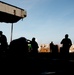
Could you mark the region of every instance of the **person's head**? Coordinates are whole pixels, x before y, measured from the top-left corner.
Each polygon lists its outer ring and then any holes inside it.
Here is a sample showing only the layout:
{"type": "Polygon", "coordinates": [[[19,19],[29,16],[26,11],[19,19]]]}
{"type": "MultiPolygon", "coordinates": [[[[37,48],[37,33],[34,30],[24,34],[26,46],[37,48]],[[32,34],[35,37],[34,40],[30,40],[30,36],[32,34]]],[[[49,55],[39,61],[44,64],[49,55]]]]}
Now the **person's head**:
{"type": "Polygon", "coordinates": [[[69,35],[67,34],[65,34],[65,38],[68,38],[69,35]]]}
{"type": "Polygon", "coordinates": [[[33,36],[32,41],[35,41],[35,38],[33,36]]]}

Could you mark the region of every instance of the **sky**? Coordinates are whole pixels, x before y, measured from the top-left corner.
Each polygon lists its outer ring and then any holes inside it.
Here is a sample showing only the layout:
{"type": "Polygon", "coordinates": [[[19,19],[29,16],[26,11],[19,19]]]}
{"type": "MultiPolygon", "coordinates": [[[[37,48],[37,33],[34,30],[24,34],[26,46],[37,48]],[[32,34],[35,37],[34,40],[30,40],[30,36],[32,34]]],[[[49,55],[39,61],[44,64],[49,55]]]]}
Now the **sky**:
{"type": "MultiPolygon", "coordinates": [[[[69,34],[69,38],[73,41],[71,42],[74,43],[74,0],[0,0],[2,1],[15,6],[19,7],[23,9],[27,12],[27,17],[26,17],[22,20],[20,20],[16,23],[13,24],[13,37],[12,38],[13,40],[18,38],[20,37],[24,37],[31,40],[34,36],[37,40],[38,44],[49,44],[52,40],[54,43],[55,44],[60,44],[61,40],[64,38],[65,34],[69,34]]],[[[8,43],[10,42],[11,30],[11,26],[12,24],[10,23],[0,23],[0,30],[4,31],[3,32],[3,34],[5,34],[7,38],[8,43]]]]}

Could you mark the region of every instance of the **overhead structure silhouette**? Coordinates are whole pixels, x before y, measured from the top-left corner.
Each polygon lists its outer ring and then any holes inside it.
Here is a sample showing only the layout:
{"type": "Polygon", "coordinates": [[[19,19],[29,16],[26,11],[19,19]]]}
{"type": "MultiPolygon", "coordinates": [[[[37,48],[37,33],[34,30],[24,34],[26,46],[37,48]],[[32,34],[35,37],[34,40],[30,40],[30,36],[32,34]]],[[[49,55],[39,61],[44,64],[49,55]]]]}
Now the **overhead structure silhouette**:
{"type": "Polygon", "coordinates": [[[10,4],[6,3],[2,1],[0,1],[0,22],[11,23],[12,24],[11,27],[11,41],[12,41],[13,27],[13,23],[15,23],[19,21],[21,19],[22,19],[27,16],[27,12],[23,9],[10,4]]]}

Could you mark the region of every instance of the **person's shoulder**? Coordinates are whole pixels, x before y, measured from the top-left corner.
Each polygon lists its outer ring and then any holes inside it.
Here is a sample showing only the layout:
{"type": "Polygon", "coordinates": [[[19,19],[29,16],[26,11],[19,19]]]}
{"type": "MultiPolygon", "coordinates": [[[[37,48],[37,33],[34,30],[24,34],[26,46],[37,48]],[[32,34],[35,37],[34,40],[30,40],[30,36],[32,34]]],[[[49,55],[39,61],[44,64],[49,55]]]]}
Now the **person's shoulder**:
{"type": "Polygon", "coordinates": [[[6,37],[4,34],[1,36],[6,37]]]}
{"type": "Polygon", "coordinates": [[[8,38],[4,35],[2,35],[2,38],[8,38]]]}
{"type": "Polygon", "coordinates": [[[67,39],[72,40],[70,38],[67,39]]]}
{"type": "Polygon", "coordinates": [[[62,41],[66,39],[64,38],[63,38],[62,41]]]}

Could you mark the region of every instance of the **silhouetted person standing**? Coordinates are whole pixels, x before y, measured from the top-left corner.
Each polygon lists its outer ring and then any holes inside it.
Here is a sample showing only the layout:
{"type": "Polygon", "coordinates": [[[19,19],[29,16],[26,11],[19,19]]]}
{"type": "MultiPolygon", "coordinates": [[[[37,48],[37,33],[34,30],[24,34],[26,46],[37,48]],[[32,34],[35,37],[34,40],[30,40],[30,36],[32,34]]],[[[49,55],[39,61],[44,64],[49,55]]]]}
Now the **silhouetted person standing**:
{"type": "Polygon", "coordinates": [[[34,53],[38,53],[38,47],[39,49],[38,44],[35,40],[35,38],[32,38],[31,44],[32,48],[32,51],[30,52],[34,53]]]}
{"type": "Polygon", "coordinates": [[[70,46],[72,45],[72,42],[70,38],[68,38],[69,36],[70,35],[66,34],[64,39],[62,39],[61,44],[63,45],[61,49],[61,52],[66,53],[66,54],[69,53],[70,46]]]}
{"type": "Polygon", "coordinates": [[[5,35],[4,36],[2,31],[0,31],[0,52],[5,52],[6,51],[8,46],[7,39],[5,35]]]}
{"type": "Polygon", "coordinates": [[[50,46],[50,52],[53,52],[54,48],[54,44],[53,41],[51,41],[50,46]]]}
{"type": "Polygon", "coordinates": [[[50,52],[55,54],[58,53],[58,45],[54,45],[53,41],[51,41],[50,46],[50,52]]]}

